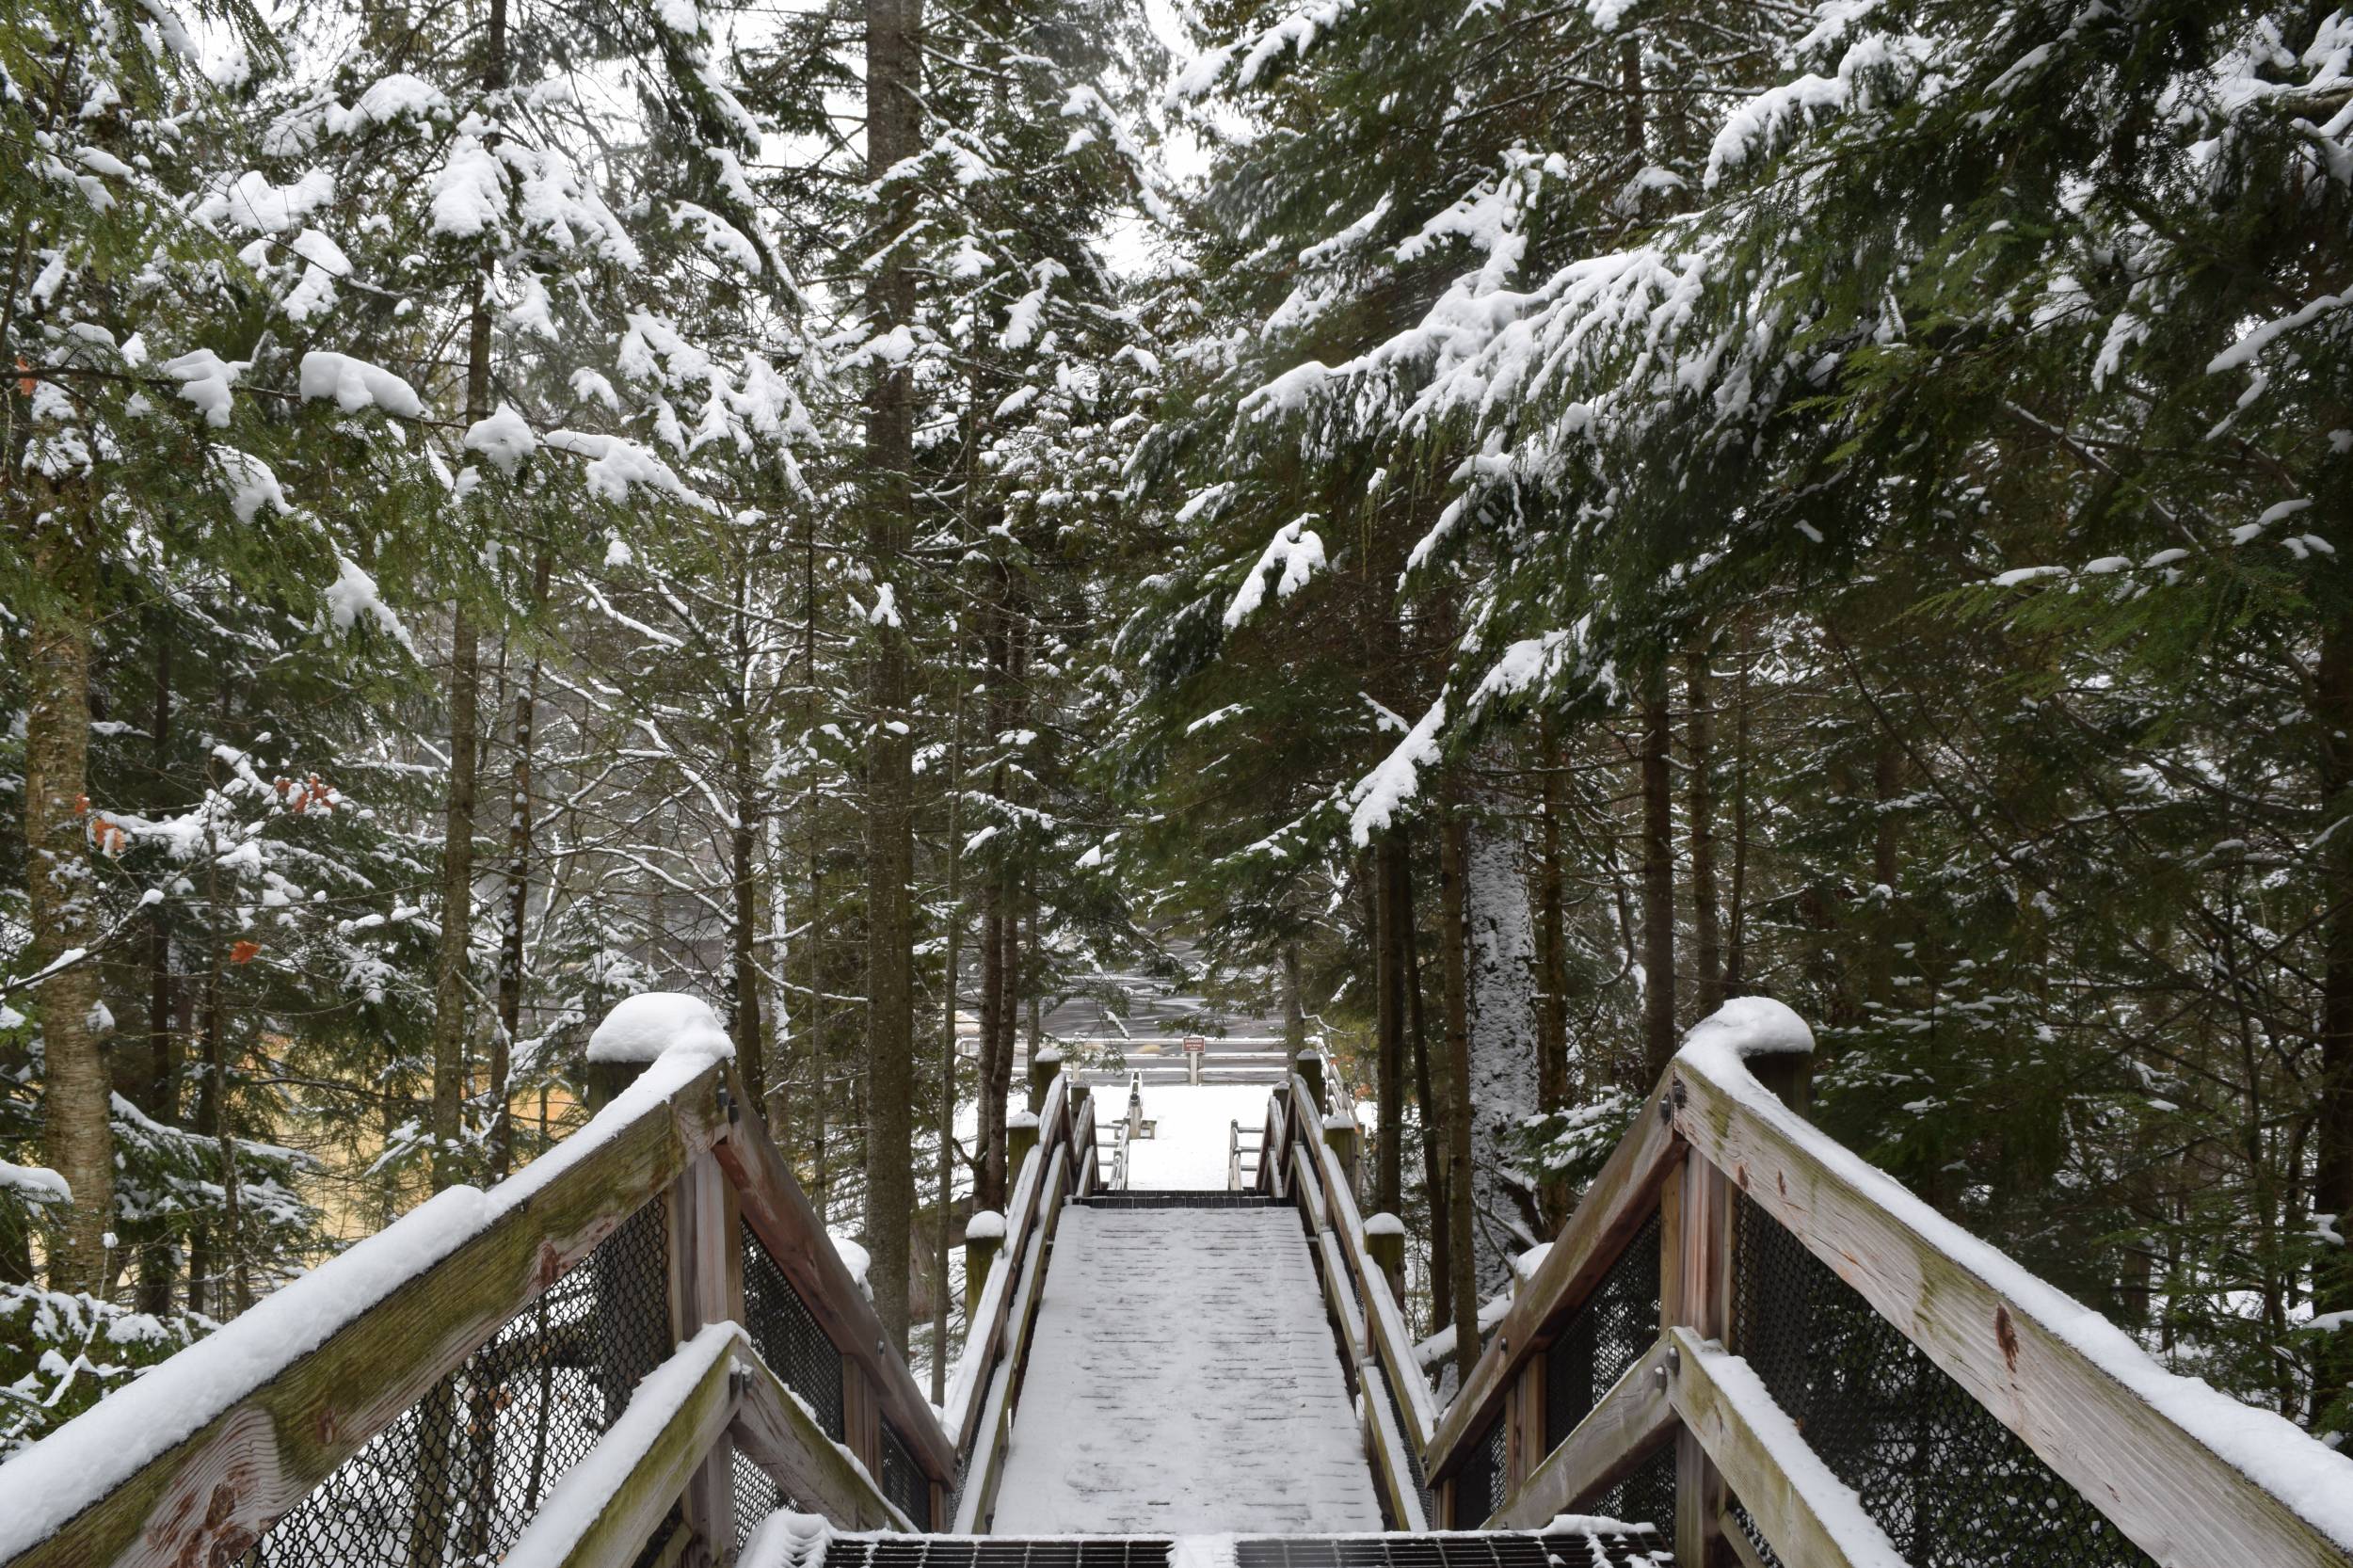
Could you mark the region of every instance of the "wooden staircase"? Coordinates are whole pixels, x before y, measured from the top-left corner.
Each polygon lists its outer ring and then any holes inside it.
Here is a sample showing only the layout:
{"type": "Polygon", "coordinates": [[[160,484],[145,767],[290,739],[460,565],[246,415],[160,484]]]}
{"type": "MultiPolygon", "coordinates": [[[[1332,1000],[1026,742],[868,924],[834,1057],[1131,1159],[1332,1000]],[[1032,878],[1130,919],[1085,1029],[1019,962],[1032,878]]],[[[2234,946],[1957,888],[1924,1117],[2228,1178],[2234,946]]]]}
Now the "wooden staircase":
{"type": "Polygon", "coordinates": [[[1402,1229],[1359,1214],[1357,1123],[1329,1115],[1317,1058],[1271,1096],[1251,1192],[1180,1200],[1295,1209],[1350,1386],[1358,1436],[1391,1534],[1228,1541],[1207,1558],[1187,1543],[1136,1539],[987,1544],[1057,1229],[1071,1201],[1133,1209],[1179,1199],[1103,1190],[1086,1088],[1042,1061],[1011,1135],[1015,1182],[1001,1234],[968,1238],[969,1334],[941,1410],[927,1404],[724,1060],[674,1048],[642,1069],[600,1069],[588,1127],[505,1184],[442,1193],[0,1467],[0,1560],[30,1568],[95,1565],[696,1564],[727,1563],[787,1509],[812,1526],[779,1560],[797,1568],[1460,1568],[1664,1560],[1693,1568],[2353,1568],[2353,1462],[2276,1420],[2157,1368],[2114,1329],[1945,1222],[1803,1120],[1803,1027],[1785,1014],[1762,1032],[1724,1015],[1697,1029],[1441,1409],[1399,1311],[1402,1229]]]}

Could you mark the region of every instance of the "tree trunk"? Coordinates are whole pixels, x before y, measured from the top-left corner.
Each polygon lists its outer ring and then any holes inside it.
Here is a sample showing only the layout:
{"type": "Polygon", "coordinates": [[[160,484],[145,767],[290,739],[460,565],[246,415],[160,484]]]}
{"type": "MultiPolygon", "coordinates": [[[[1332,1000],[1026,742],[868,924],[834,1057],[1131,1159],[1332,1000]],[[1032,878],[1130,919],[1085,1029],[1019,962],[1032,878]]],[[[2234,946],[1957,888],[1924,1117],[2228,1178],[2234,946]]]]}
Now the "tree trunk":
{"type": "MultiPolygon", "coordinates": [[[[461,1142],[471,1012],[470,956],[472,930],[480,679],[477,630],[462,596],[453,612],[448,698],[451,737],[449,784],[445,808],[441,922],[437,957],[431,1181],[437,1191],[457,1182],[462,1170],[461,1142]]],[[[468,322],[467,420],[479,421],[491,412],[494,264],[486,257],[478,273],[468,322]]],[[[506,0],[491,0],[487,20],[483,89],[493,95],[506,85],[506,0]]]]}
{"type": "MultiPolygon", "coordinates": [[[[488,1091],[490,1114],[486,1151],[491,1180],[504,1179],[512,1165],[512,1120],[509,1101],[513,1049],[519,1035],[524,976],[532,839],[533,751],[541,663],[533,655],[514,703],[507,855],[504,873],[506,907],[499,969],[498,1025],[491,1043],[488,1091]]],[[[542,545],[534,563],[533,602],[535,613],[544,605],[552,566],[550,549],[542,545]]]]}
{"type": "MultiPolygon", "coordinates": [[[[902,1352],[907,1345],[909,1261],[914,1192],[912,1126],[913,1061],[912,753],[908,638],[896,615],[872,624],[868,674],[869,743],[865,827],[868,872],[866,1200],[865,1225],[874,1304],[888,1336],[902,1352]]],[[[869,395],[866,426],[867,464],[875,483],[867,512],[865,542],[877,594],[907,585],[894,583],[912,533],[913,386],[904,364],[877,367],[869,395]]],[[[887,172],[920,150],[920,0],[866,0],[866,127],[868,176],[879,188],[887,172]]],[[[915,276],[897,241],[912,215],[904,187],[886,191],[876,248],[887,253],[874,273],[869,298],[870,328],[878,333],[912,323],[915,276]]]]}
{"type": "MultiPolygon", "coordinates": [[[[956,1103],[959,969],[962,923],[960,811],[964,738],[964,680],[959,673],[953,700],[947,789],[947,881],[944,942],[941,1097],[936,1129],[938,1140],[936,1240],[930,1399],[935,1405],[944,1405],[948,1346],[952,1219],[953,1214],[954,1116],[956,1103]]],[[[960,638],[951,667],[962,672],[964,656],[960,638]]]]}
{"type": "Polygon", "coordinates": [[[1518,1128],[1535,1111],[1537,1039],[1533,991],[1535,946],[1517,824],[1491,800],[1463,824],[1462,870],[1465,939],[1468,1079],[1461,1099],[1472,1114],[1471,1147],[1476,1280],[1482,1298],[1510,1288],[1512,1257],[1538,1240],[1534,1193],[1511,1147],[1518,1128]]]}
{"type": "Polygon", "coordinates": [[[1689,709],[1686,736],[1689,776],[1688,793],[1694,931],[1695,1017],[1706,1017],[1719,1010],[1724,1000],[1714,822],[1713,765],[1714,731],[1709,655],[1704,645],[1693,648],[1688,655],[1689,709]]]}
{"type": "Polygon", "coordinates": [[[1674,875],[1670,764],[1670,718],[1666,694],[1666,669],[1663,658],[1646,676],[1642,699],[1643,740],[1641,755],[1641,787],[1643,824],[1642,922],[1644,1081],[1632,1087],[1643,1095],[1664,1076],[1676,1047],[1676,1009],[1674,875]]]}
{"type": "Polygon", "coordinates": [[[730,1033],[747,1092],[757,1105],[765,1105],[769,1067],[763,1057],[763,993],[759,955],[760,915],[759,863],[764,808],[761,782],[756,761],[756,741],[747,688],[753,665],[748,599],[748,566],[739,566],[736,603],[731,620],[733,648],[728,689],[729,763],[735,800],[730,834],[731,949],[728,990],[730,1033]]]}
{"type": "MultiPolygon", "coordinates": [[[[32,967],[38,969],[98,946],[104,931],[87,839],[89,640],[93,593],[91,550],[72,536],[59,509],[33,520],[35,569],[45,589],[27,616],[24,794],[32,967]]],[[[100,1293],[106,1288],[108,1242],[115,1208],[109,1047],[95,960],[85,960],[50,973],[35,989],[45,1063],[42,1105],[42,1160],[69,1183],[72,1199],[47,1261],[51,1289],[100,1293]]],[[[56,493],[36,482],[20,504],[54,501],[56,493]]]]}
{"type": "MultiPolygon", "coordinates": [[[[2315,1313],[2353,1311],[2353,827],[2338,826],[2353,809],[2353,612],[2340,612],[2323,638],[2317,675],[2316,712],[2321,738],[2320,792],[2333,833],[2326,851],[2328,917],[2321,1002],[2313,1208],[2334,1216],[2335,1232],[2345,1243],[2318,1246],[2313,1291],[2315,1313]]],[[[2344,1430],[2353,1415],[2353,1329],[2311,1335],[2315,1427],[2344,1430]]]]}
{"type": "Polygon", "coordinates": [[[1369,878],[1375,955],[1377,1127],[1373,1204],[1374,1211],[1400,1214],[1402,1201],[1402,1144],[1406,946],[1403,923],[1410,919],[1401,874],[1402,834],[1394,827],[1383,834],[1373,847],[1369,878]]]}
{"type": "MultiPolygon", "coordinates": [[[[1553,720],[1546,714],[1539,728],[1539,763],[1541,771],[1538,981],[1536,989],[1538,1045],[1538,1109],[1555,1113],[1572,1103],[1567,1040],[1564,893],[1560,829],[1561,750],[1553,720]]],[[[1542,1226],[1546,1235],[1556,1234],[1567,1221],[1571,1198],[1565,1180],[1548,1176],[1541,1182],[1538,1193],[1542,1226]]]]}
{"type": "Polygon", "coordinates": [[[1306,1037],[1299,945],[1295,937],[1285,942],[1282,952],[1282,995],[1287,1071],[1295,1070],[1296,1064],[1306,1044],[1306,1037]]]}
{"type": "Polygon", "coordinates": [[[1479,1356],[1478,1320],[1479,1302],[1472,1187],[1472,1106],[1470,1102],[1470,1051],[1465,953],[1466,941],[1465,824],[1451,819],[1442,826],[1440,861],[1442,990],[1445,1033],[1443,1098],[1446,1108],[1447,1229],[1450,1267],[1446,1281],[1455,1336],[1456,1387],[1479,1356]]]}
{"type": "MultiPolygon", "coordinates": [[[[165,904],[159,903],[147,911],[146,934],[149,995],[146,1049],[133,1100],[145,1114],[168,1126],[181,1124],[175,1083],[177,1035],[174,1026],[178,986],[172,968],[172,938],[165,904]]],[[[158,782],[171,778],[168,755],[172,687],[171,631],[159,615],[149,628],[155,640],[156,667],[150,731],[152,763],[158,782]]],[[[151,1221],[140,1247],[137,1304],[139,1311],[159,1316],[169,1312],[176,1261],[164,1224],[151,1221]]]]}
{"type": "Polygon", "coordinates": [[[1727,997],[1744,995],[1746,984],[1746,929],[1745,898],[1750,840],[1749,799],[1750,733],[1751,721],[1750,667],[1752,659],[1751,628],[1745,616],[1740,624],[1737,674],[1736,681],[1733,775],[1733,856],[1729,894],[1728,939],[1724,969],[1724,992],[1727,997]]]}
{"type": "Polygon", "coordinates": [[[978,1112],[976,1135],[981,1156],[974,1200],[978,1208],[1001,1212],[1005,1202],[1008,1177],[1004,1135],[1004,1077],[999,1066],[1000,1019],[1005,1010],[1003,911],[1000,892],[992,881],[984,890],[980,931],[981,968],[978,1011],[978,1112]]]}
{"type": "Polygon", "coordinates": [[[1431,1304],[1426,1330],[1434,1334],[1447,1316],[1447,1293],[1451,1276],[1451,1250],[1448,1244],[1447,1156],[1444,1139],[1447,1118],[1433,1080],[1419,960],[1418,929],[1411,915],[1413,907],[1410,834],[1399,828],[1399,876],[1403,888],[1400,902],[1407,913],[1402,933],[1406,952],[1407,1006],[1417,1104],[1421,1110],[1423,1174],[1430,1216],[1431,1304]]]}

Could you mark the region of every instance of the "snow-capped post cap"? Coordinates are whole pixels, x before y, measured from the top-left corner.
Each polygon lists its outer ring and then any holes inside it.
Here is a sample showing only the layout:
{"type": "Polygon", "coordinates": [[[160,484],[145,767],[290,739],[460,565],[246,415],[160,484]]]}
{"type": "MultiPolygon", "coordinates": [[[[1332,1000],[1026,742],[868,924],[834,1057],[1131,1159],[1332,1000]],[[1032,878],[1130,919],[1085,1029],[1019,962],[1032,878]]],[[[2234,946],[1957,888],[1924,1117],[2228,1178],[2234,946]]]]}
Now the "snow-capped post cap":
{"type": "Polygon", "coordinates": [[[968,1241],[1002,1240],[1005,1230],[1005,1220],[1000,1212],[984,1209],[976,1211],[967,1222],[964,1231],[968,1241]]]}
{"type": "Polygon", "coordinates": [[[1302,1049],[1296,1060],[1296,1074],[1305,1084],[1319,1111],[1328,1103],[1325,1086],[1324,1058],[1320,1048],[1310,1046],[1302,1049]]]}
{"type": "Polygon", "coordinates": [[[1036,1113],[1026,1110],[1011,1112],[1006,1118],[1007,1128],[1034,1130],[1039,1125],[1039,1119],[1036,1113]]]}
{"type": "Polygon", "coordinates": [[[1036,1112],[1043,1111],[1046,1096],[1061,1069],[1061,1054],[1058,1048],[1047,1044],[1034,1050],[1030,1059],[1028,1074],[1028,1095],[1030,1111],[1036,1112]]]}
{"type": "Polygon", "coordinates": [[[1812,1058],[1816,1044],[1813,1032],[1802,1017],[1784,1003],[1762,996],[1734,998],[1687,1032],[1678,1055],[1737,1063],[1802,1115],[1810,1102],[1812,1058]]]}
{"type": "Polygon", "coordinates": [[[617,1002],[591,1034],[585,1057],[590,1064],[646,1064],[672,1051],[691,1051],[716,1060],[734,1056],[733,1042],[709,1005],[700,999],[684,993],[647,992],[617,1002]]]}
{"type": "Polygon", "coordinates": [[[1382,1275],[1385,1276],[1393,1295],[1400,1288],[1403,1279],[1406,1231],[1403,1223],[1396,1214],[1385,1211],[1373,1214],[1364,1222],[1363,1230],[1366,1253],[1382,1275]]]}

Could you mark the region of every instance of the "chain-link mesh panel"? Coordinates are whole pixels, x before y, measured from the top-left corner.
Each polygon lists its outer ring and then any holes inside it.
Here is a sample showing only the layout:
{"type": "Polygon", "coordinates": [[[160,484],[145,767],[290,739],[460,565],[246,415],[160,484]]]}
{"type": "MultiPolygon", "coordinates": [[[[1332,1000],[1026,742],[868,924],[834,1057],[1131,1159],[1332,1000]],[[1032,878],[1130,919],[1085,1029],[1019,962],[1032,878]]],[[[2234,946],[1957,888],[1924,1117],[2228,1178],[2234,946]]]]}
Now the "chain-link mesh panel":
{"type": "Polygon", "coordinates": [[[1419,1447],[1411,1436],[1397,1391],[1383,1367],[1375,1376],[1387,1401],[1408,1467],[1411,1480],[1418,1499],[1423,1519],[1434,1528],[1437,1522],[1436,1503],[1428,1480],[1419,1447]]]}
{"type": "Polygon", "coordinates": [[[1500,1506],[1506,1475],[1506,1443],[1504,1416],[1500,1413],[1470,1444],[1453,1477],[1453,1506],[1449,1527],[1458,1529],[1476,1529],[1500,1506]]]}
{"type": "Polygon", "coordinates": [[[1914,1568],[2154,1568],[2153,1561],[1782,1225],[1744,1194],[1738,1208],[1736,1347],[1831,1470],[1849,1485],[1914,1568]]]}
{"type": "Polygon", "coordinates": [[[879,1480],[884,1496],[920,1529],[931,1528],[929,1481],[897,1431],[888,1421],[880,1422],[881,1474],[879,1480]]]}
{"type": "Polygon", "coordinates": [[[1614,1384],[1657,1340],[1660,1318],[1660,1218],[1654,1210],[1545,1351],[1545,1445],[1547,1453],[1567,1438],[1614,1384]]]}
{"type": "Polygon", "coordinates": [[[746,1327],[759,1352],[771,1370],[808,1404],[830,1437],[840,1442],[845,1436],[842,1357],[781,1268],[748,1224],[742,1226],[746,1327]]]}
{"type": "Polygon", "coordinates": [[[1651,1524],[1657,1534],[1643,1538],[1645,1546],[1671,1557],[1673,1551],[1676,1490],[1676,1445],[1672,1436],[1623,1478],[1592,1499],[1582,1511],[1629,1524],[1651,1524]]]}
{"type": "Polygon", "coordinates": [[[256,1543],[244,1559],[253,1568],[368,1568],[495,1560],[512,1545],[557,1480],[584,1455],[620,1413],[637,1381],[670,1354],[664,1205],[650,1200],[417,1402],[346,1460],[256,1543]]]}
{"type": "Polygon", "coordinates": [[[1765,1568],[1785,1568],[1781,1559],[1767,1540],[1745,1506],[1737,1497],[1729,1499],[1729,1512],[1735,1526],[1753,1549],[1758,1561],[1765,1568]]]}
{"type": "Polygon", "coordinates": [[[777,1510],[788,1507],[799,1511],[800,1504],[786,1494],[771,1475],[738,1448],[731,1453],[730,1473],[735,1520],[736,1545],[739,1553],[760,1524],[777,1510]]]}

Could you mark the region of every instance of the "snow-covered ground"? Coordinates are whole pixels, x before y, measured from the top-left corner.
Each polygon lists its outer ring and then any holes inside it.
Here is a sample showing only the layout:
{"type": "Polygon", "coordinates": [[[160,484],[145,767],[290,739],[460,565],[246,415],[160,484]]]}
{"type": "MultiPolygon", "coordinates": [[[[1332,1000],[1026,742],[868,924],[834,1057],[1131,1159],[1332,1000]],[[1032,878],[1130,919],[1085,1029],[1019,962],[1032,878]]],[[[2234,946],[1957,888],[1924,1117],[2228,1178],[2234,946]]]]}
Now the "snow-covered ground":
{"type": "MultiPolygon", "coordinates": [[[[1267,1084],[1145,1085],[1143,1091],[1143,1115],[1157,1122],[1156,1136],[1131,1145],[1128,1187],[1139,1190],[1223,1190],[1226,1187],[1230,1124],[1239,1121],[1246,1133],[1263,1128],[1271,1090],[1267,1084]]],[[[1108,1178],[1114,1128],[1126,1115],[1128,1091],[1108,1085],[1094,1089],[1089,1101],[1095,1108],[1100,1167],[1108,1178]]]]}
{"type": "Polygon", "coordinates": [[[994,1533],[1287,1533],[1377,1530],[1382,1519],[1352,1403],[1296,1211],[1288,1208],[1101,1209],[1074,1205],[1062,1216],[1000,1492],[994,1533]]]}

